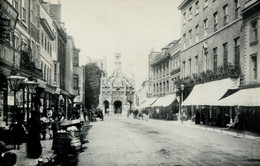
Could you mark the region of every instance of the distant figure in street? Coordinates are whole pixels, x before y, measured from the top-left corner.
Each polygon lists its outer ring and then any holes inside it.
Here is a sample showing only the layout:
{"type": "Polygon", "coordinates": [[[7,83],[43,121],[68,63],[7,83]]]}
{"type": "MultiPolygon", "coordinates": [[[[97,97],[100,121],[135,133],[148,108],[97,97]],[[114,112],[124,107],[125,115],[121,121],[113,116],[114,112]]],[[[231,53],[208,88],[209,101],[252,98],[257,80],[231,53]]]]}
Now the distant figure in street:
{"type": "Polygon", "coordinates": [[[41,127],[40,116],[38,112],[36,111],[32,111],[31,115],[32,115],[28,122],[28,131],[27,148],[27,153],[28,157],[35,158],[41,157],[40,156],[42,152],[42,149],[40,141],[40,133],[41,127]]]}
{"type": "Polygon", "coordinates": [[[84,120],[85,122],[89,119],[86,118],[88,118],[88,114],[87,109],[84,109],[83,116],[84,114],[84,120]]]}
{"type": "Polygon", "coordinates": [[[60,128],[60,123],[59,118],[57,115],[54,119],[54,121],[52,123],[51,130],[52,128],[53,137],[52,148],[50,149],[55,150],[55,147],[57,143],[57,133],[60,128]]]}

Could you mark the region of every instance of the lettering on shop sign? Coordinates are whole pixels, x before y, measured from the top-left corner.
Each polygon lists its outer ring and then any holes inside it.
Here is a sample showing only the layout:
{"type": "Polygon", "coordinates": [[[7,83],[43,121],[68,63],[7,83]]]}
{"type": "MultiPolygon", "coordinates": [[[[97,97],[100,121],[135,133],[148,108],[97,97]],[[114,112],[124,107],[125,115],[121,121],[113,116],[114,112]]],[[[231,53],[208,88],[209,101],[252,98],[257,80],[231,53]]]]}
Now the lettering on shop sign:
{"type": "Polygon", "coordinates": [[[0,3],[0,32],[1,30],[0,39],[3,41],[10,43],[11,30],[14,30],[15,28],[18,17],[18,13],[14,7],[6,0],[1,0],[0,3]]]}

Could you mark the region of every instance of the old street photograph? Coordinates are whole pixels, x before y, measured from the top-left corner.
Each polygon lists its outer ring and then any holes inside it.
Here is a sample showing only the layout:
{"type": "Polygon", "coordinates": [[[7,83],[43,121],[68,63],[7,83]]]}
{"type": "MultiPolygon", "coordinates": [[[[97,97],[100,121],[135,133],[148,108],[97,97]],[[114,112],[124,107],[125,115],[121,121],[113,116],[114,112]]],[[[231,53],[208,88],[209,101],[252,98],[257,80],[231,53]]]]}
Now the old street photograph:
{"type": "Polygon", "coordinates": [[[260,0],[0,0],[0,166],[255,166],[260,166],[260,0]]]}

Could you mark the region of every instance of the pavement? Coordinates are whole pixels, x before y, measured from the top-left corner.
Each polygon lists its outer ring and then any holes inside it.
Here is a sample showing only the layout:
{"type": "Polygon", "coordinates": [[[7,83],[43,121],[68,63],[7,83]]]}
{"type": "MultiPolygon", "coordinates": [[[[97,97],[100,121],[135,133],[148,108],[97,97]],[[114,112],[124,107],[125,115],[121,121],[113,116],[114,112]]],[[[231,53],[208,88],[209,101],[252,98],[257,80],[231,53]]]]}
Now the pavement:
{"type": "Polygon", "coordinates": [[[184,122],[178,121],[169,121],[153,119],[149,119],[149,121],[154,121],[155,123],[158,121],[162,122],[163,123],[169,123],[173,125],[178,125],[192,128],[200,130],[205,130],[211,132],[221,133],[226,135],[235,136],[233,137],[243,138],[247,139],[256,140],[260,141],[260,133],[250,131],[240,130],[232,128],[228,128],[218,127],[211,126],[199,124],[195,124],[194,122],[188,121],[182,121],[184,122]]]}
{"type": "MultiPolygon", "coordinates": [[[[34,166],[38,163],[38,159],[34,159],[27,157],[26,147],[26,143],[23,143],[20,147],[20,149],[18,150],[10,150],[10,152],[12,152],[16,154],[17,156],[17,160],[16,165],[19,166],[34,166]]],[[[51,149],[52,143],[52,139],[47,139],[45,140],[41,140],[42,152],[41,158],[42,157],[47,157],[47,158],[52,156],[54,151],[52,150],[51,149]]]]}

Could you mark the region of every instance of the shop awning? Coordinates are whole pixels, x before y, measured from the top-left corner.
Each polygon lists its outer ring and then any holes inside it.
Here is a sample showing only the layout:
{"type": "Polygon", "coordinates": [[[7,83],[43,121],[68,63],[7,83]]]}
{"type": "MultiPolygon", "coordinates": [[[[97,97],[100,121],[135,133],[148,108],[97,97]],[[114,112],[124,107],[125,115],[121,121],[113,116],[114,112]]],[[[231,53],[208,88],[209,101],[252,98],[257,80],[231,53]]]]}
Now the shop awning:
{"type": "Polygon", "coordinates": [[[157,102],[155,102],[151,105],[152,107],[159,106],[166,107],[170,105],[175,99],[176,101],[176,94],[169,94],[171,95],[167,95],[163,97],[159,97],[156,101],[157,102]]]}
{"type": "Polygon", "coordinates": [[[35,81],[39,84],[38,87],[44,89],[46,88],[46,82],[38,78],[37,77],[37,81],[35,81]]]}
{"type": "Polygon", "coordinates": [[[150,107],[150,105],[152,105],[158,98],[159,97],[155,97],[151,98],[147,98],[145,102],[139,106],[137,107],[139,108],[143,108],[150,107]]]}
{"type": "Polygon", "coordinates": [[[234,79],[229,78],[225,79],[209,82],[201,84],[195,85],[192,91],[187,98],[183,101],[182,106],[197,105],[218,105],[218,100],[222,98],[225,93],[226,93],[228,89],[237,89],[240,83],[240,79],[234,79]]]}
{"type": "Polygon", "coordinates": [[[53,94],[55,93],[56,88],[54,87],[52,87],[48,85],[46,85],[45,92],[47,92],[53,94]]]}
{"type": "Polygon", "coordinates": [[[235,93],[227,97],[220,100],[219,100],[217,104],[223,106],[252,106],[252,107],[256,106],[260,106],[260,87],[255,87],[257,88],[242,89],[235,93]]]}

